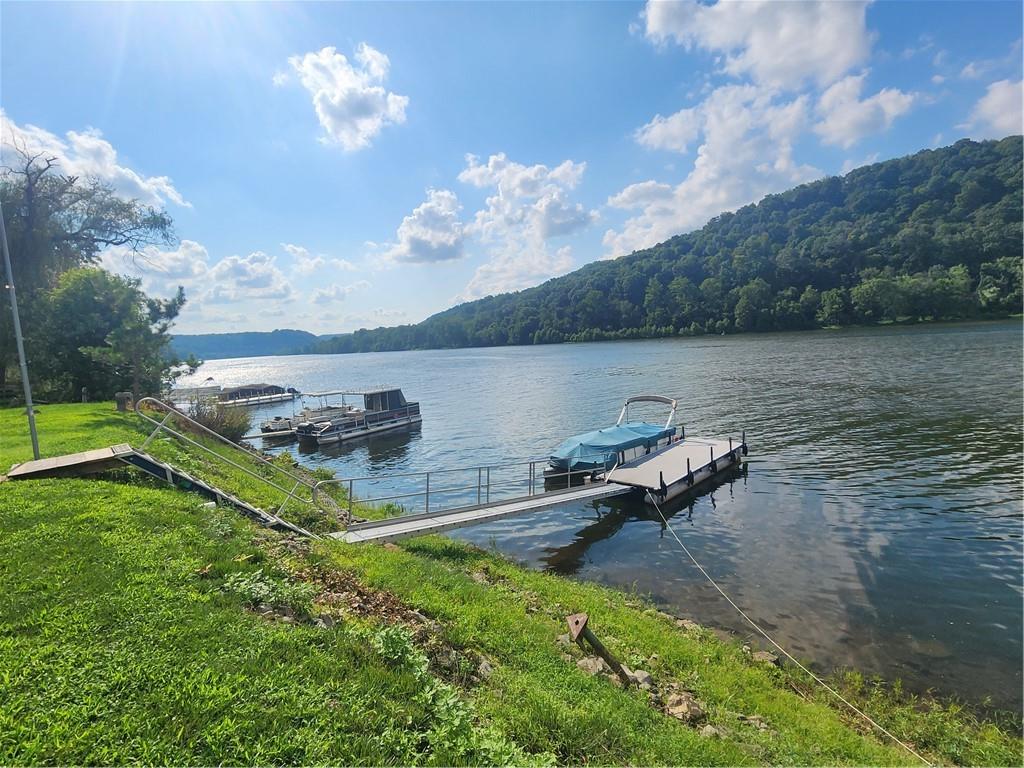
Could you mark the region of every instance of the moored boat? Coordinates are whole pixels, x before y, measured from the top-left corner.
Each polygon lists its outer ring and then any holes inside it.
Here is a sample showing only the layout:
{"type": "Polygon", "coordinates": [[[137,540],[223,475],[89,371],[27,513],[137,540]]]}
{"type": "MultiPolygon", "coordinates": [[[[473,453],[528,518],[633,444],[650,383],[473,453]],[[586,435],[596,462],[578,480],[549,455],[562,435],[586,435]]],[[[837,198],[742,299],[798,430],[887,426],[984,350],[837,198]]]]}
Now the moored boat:
{"type": "Polygon", "coordinates": [[[297,425],[296,434],[300,442],[326,445],[393,429],[410,426],[421,422],[419,403],[407,401],[399,387],[378,387],[365,390],[340,392],[335,394],[356,395],[363,397],[363,408],[352,408],[342,415],[322,422],[306,421],[297,425]]]}
{"type": "Polygon", "coordinates": [[[547,481],[581,482],[584,478],[604,473],[616,466],[658,450],[672,443],[680,429],[673,424],[677,407],[676,400],[656,395],[641,395],[627,399],[615,424],[609,427],[573,436],[559,445],[551,455],[544,475],[547,481]],[[667,405],[671,408],[668,417],[663,425],[629,420],[629,409],[632,404],[650,402],[667,405]]]}
{"type": "Polygon", "coordinates": [[[261,423],[261,432],[266,433],[283,435],[294,432],[300,424],[305,422],[320,423],[343,417],[355,411],[354,406],[344,403],[328,403],[326,398],[337,395],[345,395],[341,390],[325,392],[307,393],[302,395],[303,399],[308,398],[319,398],[319,407],[304,407],[301,411],[290,416],[276,416],[271,419],[261,423]]]}
{"type": "Polygon", "coordinates": [[[217,401],[226,407],[236,407],[257,406],[281,402],[291,401],[301,395],[296,389],[290,387],[286,388],[276,385],[261,383],[256,383],[221,389],[217,401]]]}

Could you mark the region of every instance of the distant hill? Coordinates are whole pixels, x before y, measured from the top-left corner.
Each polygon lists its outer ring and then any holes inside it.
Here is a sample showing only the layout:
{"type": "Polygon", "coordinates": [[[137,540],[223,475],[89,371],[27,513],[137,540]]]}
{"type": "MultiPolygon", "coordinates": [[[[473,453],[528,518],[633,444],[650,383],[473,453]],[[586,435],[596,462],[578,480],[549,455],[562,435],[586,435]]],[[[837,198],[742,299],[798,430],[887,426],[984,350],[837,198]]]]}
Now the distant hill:
{"type": "Polygon", "coordinates": [[[171,343],[172,351],[180,357],[185,358],[190,354],[201,360],[224,358],[280,355],[293,353],[317,342],[322,338],[306,331],[286,329],[280,329],[269,332],[247,332],[212,334],[182,335],[174,335],[171,343]]]}
{"type": "Polygon", "coordinates": [[[893,321],[1003,316],[1021,311],[1022,213],[1022,138],[1016,135],[999,141],[960,141],[953,145],[857,169],[842,177],[830,177],[764,198],[760,203],[718,216],[700,229],[612,261],[598,261],[534,288],[459,305],[414,325],[359,331],[313,342],[306,351],[326,353],[540,343],[791,329],[893,321]]]}

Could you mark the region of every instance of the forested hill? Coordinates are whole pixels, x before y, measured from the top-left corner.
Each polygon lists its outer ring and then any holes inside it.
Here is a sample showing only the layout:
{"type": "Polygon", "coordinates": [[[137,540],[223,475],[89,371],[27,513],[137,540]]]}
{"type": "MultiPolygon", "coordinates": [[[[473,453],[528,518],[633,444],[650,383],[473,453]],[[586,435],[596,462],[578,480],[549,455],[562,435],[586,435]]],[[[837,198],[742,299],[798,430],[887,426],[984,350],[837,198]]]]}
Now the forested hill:
{"type": "Polygon", "coordinates": [[[1022,213],[1022,137],[983,142],[961,141],[954,145],[872,165],[801,186],[713,219],[703,228],[613,261],[599,261],[533,288],[462,304],[415,325],[359,331],[320,341],[309,350],[324,353],[538,343],[807,328],[883,321],[1003,316],[1021,311],[1022,213]]]}
{"type": "Polygon", "coordinates": [[[286,329],[280,329],[268,332],[244,332],[215,334],[175,335],[171,341],[172,351],[183,359],[191,354],[200,360],[224,358],[276,355],[294,353],[297,349],[310,346],[318,340],[317,336],[306,331],[286,329]]]}

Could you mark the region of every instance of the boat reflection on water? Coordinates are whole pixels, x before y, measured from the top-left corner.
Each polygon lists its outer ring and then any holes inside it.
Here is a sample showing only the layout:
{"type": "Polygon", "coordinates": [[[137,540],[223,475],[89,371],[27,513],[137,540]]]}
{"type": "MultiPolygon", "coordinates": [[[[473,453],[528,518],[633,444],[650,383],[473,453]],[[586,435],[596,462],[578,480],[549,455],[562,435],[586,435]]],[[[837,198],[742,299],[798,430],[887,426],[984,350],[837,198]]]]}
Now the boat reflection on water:
{"type": "Polygon", "coordinates": [[[421,423],[408,425],[405,429],[376,433],[361,437],[351,438],[345,441],[320,445],[298,442],[298,454],[316,454],[332,458],[343,458],[359,451],[365,451],[367,463],[371,465],[384,464],[393,464],[406,458],[412,441],[420,439],[421,434],[421,423]]]}
{"type": "MultiPolygon", "coordinates": [[[[621,530],[626,523],[637,520],[662,522],[661,517],[654,507],[627,497],[591,501],[591,505],[599,516],[595,521],[575,533],[573,542],[564,546],[545,549],[546,555],[540,558],[546,571],[562,575],[574,575],[585,565],[588,550],[595,544],[611,538],[621,530]]],[[[677,516],[688,521],[692,520],[696,501],[710,495],[710,504],[714,507],[714,493],[726,485],[731,494],[733,483],[741,480],[746,483],[749,466],[744,462],[725,471],[711,481],[706,482],[690,491],[663,504],[661,508],[666,520],[677,516]]],[[[665,535],[665,527],[663,522],[661,535],[665,535]]]]}

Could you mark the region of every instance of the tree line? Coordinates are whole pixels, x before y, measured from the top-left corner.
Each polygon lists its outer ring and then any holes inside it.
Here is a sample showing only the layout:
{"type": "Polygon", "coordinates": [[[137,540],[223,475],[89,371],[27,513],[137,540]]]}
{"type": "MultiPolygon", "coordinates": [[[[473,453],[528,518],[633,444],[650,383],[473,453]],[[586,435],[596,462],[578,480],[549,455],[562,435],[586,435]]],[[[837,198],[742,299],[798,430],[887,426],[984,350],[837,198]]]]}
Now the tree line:
{"type": "MultiPolygon", "coordinates": [[[[132,391],[136,397],[158,393],[178,374],[199,364],[195,360],[181,362],[169,351],[170,327],[186,302],[183,289],[167,301],[145,295],[138,281],[118,276],[96,267],[104,250],[115,247],[138,259],[148,245],[174,245],[173,222],[166,212],[120,196],[110,185],[96,179],[63,174],[56,158],[17,145],[4,149],[13,164],[0,169],[0,194],[31,379],[35,394],[42,400],[111,399],[116,391],[132,391]]],[[[14,386],[17,358],[9,294],[6,288],[0,297],[0,398],[18,397],[21,386],[14,386]]]]}
{"type": "Polygon", "coordinates": [[[616,260],[597,262],[533,288],[459,305],[415,325],[362,330],[319,341],[303,352],[331,353],[545,343],[801,329],[871,323],[1001,317],[1022,311],[1022,138],[1015,136],[998,141],[960,141],[953,145],[857,169],[842,177],[830,177],[764,198],[761,202],[716,217],[702,228],[616,260]]]}

